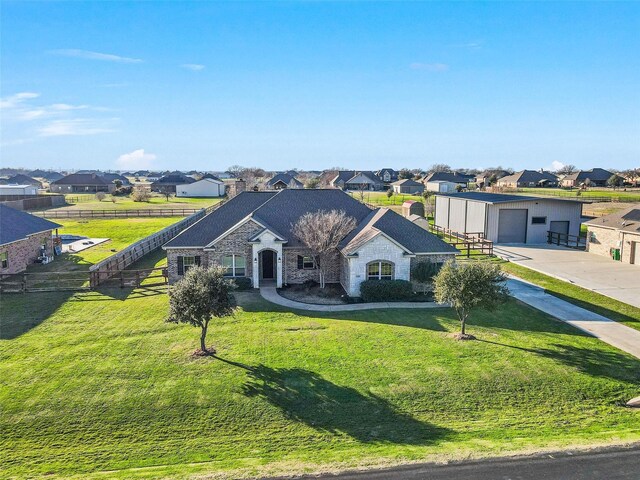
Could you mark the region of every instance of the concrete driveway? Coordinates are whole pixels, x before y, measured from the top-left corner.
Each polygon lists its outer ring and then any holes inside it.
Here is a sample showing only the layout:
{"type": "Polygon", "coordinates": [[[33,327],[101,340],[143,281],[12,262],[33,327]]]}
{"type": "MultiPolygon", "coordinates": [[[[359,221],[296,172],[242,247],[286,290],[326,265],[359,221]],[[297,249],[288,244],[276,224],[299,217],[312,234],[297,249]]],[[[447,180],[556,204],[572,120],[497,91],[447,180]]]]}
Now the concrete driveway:
{"type": "Polygon", "coordinates": [[[635,306],[640,308],[640,265],[632,265],[614,261],[608,258],[583,251],[563,247],[548,245],[495,245],[494,250],[495,254],[512,262],[532,269],[635,306]]]}

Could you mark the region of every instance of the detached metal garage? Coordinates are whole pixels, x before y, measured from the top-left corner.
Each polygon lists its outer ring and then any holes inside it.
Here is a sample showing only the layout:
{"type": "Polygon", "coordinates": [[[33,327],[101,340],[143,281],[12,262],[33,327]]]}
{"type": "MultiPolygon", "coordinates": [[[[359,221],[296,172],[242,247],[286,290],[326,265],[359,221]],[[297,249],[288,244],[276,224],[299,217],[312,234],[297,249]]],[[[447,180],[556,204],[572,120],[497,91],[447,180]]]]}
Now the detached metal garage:
{"type": "Polygon", "coordinates": [[[582,205],[580,201],[552,198],[478,192],[455,193],[457,194],[436,195],[435,214],[435,225],[458,233],[481,234],[487,239],[497,243],[519,243],[538,244],[547,243],[549,231],[565,235],[578,236],[580,231],[582,205]]]}

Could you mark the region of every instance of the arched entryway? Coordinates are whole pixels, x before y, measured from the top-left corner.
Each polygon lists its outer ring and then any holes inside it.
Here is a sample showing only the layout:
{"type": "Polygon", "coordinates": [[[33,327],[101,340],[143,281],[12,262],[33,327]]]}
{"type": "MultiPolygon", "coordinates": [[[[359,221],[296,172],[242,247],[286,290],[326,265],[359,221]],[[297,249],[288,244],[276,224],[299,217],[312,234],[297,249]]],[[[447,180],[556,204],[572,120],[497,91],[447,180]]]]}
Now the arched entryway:
{"type": "Polygon", "coordinates": [[[273,281],[275,282],[277,278],[277,255],[276,251],[269,249],[265,249],[259,252],[259,273],[260,283],[273,281]]]}

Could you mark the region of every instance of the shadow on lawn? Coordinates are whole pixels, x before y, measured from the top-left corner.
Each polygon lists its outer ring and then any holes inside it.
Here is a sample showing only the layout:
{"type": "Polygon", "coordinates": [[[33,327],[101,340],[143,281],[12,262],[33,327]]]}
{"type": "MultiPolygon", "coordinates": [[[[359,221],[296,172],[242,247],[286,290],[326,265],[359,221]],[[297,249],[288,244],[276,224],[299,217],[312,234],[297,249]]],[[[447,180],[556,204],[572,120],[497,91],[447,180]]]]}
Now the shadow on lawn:
{"type": "Polygon", "coordinates": [[[319,431],[334,434],[345,434],[361,442],[372,443],[389,443],[415,445],[426,445],[442,439],[451,434],[450,430],[425,423],[397,410],[394,406],[384,399],[370,393],[364,394],[350,387],[336,385],[314,372],[299,368],[286,368],[278,369],[260,365],[253,367],[237,365],[247,369],[249,380],[244,387],[244,394],[250,397],[259,397],[282,410],[289,419],[305,424],[319,431]]]}
{"type": "Polygon", "coordinates": [[[48,318],[59,308],[75,294],[71,291],[53,292],[17,293],[0,295],[0,340],[11,340],[16,338],[38,326],[48,318]]]}
{"type": "Polygon", "coordinates": [[[614,379],[619,381],[640,384],[640,361],[629,354],[620,353],[616,351],[581,347],[569,345],[557,344],[550,345],[550,348],[527,348],[479,339],[479,341],[490,344],[521,350],[542,356],[564,364],[588,375],[614,379]]]}

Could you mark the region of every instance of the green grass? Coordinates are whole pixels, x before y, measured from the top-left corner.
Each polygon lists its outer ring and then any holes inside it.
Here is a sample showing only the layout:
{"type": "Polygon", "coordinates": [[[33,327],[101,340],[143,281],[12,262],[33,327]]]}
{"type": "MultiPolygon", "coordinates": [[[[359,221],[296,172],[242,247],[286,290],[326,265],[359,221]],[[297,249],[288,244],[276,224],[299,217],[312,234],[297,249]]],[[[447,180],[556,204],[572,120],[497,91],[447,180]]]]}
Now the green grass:
{"type": "MultiPolygon", "coordinates": [[[[386,192],[375,192],[364,192],[364,202],[379,206],[394,206],[392,205],[401,206],[405,201],[410,200],[424,201],[422,195],[395,194],[390,197],[388,197],[386,192]]],[[[361,196],[359,192],[348,192],[352,197],[359,201],[361,200],[361,196]]]]}
{"type": "Polygon", "coordinates": [[[546,292],[584,308],[602,315],[608,318],[622,323],[636,330],[640,330],[640,308],[636,307],[586,289],[538,272],[525,267],[508,262],[503,262],[502,267],[505,271],[544,288],[546,292]]]}
{"type": "Polygon", "coordinates": [[[168,201],[165,197],[156,194],[151,198],[149,202],[135,202],[128,197],[115,196],[116,202],[111,201],[112,196],[108,195],[102,202],[95,199],[95,195],[88,195],[82,194],[78,195],[70,194],[66,196],[72,199],[79,197],[80,202],[61,207],[50,209],[47,211],[88,210],[128,210],[185,209],[196,209],[205,208],[221,201],[221,198],[200,198],[178,197],[170,197],[168,201]]]}
{"type": "Polygon", "coordinates": [[[58,230],[60,234],[69,234],[97,238],[110,238],[110,240],[80,252],[71,254],[64,254],[55,258],[54,262],[46,265],[33,265],[29,267],[28,272],[73,271],[86,271],[92,265],[110,256],[135,242],[172,224],[182,219],[181,217],[141,217],[143,218],[74,220],[66,219],[53,219],[53,221],[64,226],[58,230]]]}
{"type": "Polygon", "coordinates": [[[578,198],[582,196],[591,198],[596,197],[607,199],[613,198],[614,199],[640,201],[640,189],[629,189],[625,190],[617,189],[617,190],[601,188],[591,188],[582,191],[575,189],[570,190],[559,188],[520,188],[519,191],[525,193],[543,195],[547,195],[578,198]],[[576,195],[580,191],[580,196],[576,195]]]}
{"type": "Polygon", "coordinates": [[[410,461],[472,457],[581,445],[640,440],[639,412],[622,407],[620,403],[639,394],[640,361],[514,300],[496,312],[475,314],[468,329],[481,340],[461,343],[449,337],[459,326],[450,309],[388,310],[318,314],[282,311],[252,293],[239,294],[242,308],[234,317],[215,322],[210,330],[210,343],[215,344],[222,359],[189,357],[197,345],[197,331],[191,327],[164,323],[168,300],[162,287],[69,294],[51,293],[3,296],[0,302],[2,321],[0,332],[0,478],[180,478],[218,472],[232,479],[251,474],[273,474],[410,461]]]}

